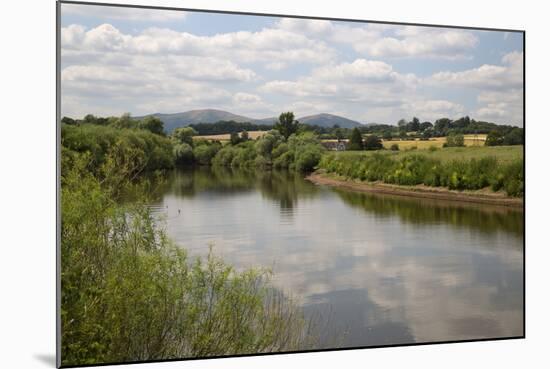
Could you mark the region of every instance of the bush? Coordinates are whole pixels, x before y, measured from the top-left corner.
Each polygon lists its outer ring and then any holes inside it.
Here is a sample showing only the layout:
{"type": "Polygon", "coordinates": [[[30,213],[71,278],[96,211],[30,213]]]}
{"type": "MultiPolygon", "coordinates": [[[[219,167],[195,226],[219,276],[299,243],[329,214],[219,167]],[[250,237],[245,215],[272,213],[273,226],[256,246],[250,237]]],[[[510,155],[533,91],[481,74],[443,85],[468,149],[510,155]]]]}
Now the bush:
{"type": "Polygon", "coordinates": [[[195,145],[197,146],[193,150],[193,154],[198,164],[203,165],[210,165],[212,162],[212,160],[221,148],[221,144],[215,142],[211,143],[205,141],[195,145]]]}
{"type": "Polygon", "coordinates": [[[139,194],[149,183],[131,185],[131,167],[109,165],[120,161],[114,152],[108,154],[100,171],[106,173],[109,178],[123,178],[117,182],[99,180],[87,169],[92,156],[73,152],[71,160],[65,160],[66,167],[62,174],[61,203],[61,322],[62,326],[61,353],[63,366],[138,361],[303,350],[311,347],[313,337],[302,314],[293,301],[275,290],[271,284],[269,270],[251,269],[239,272],[211,254],[205,259],[191,260],[183,249],[173,245],[146,206],[147,200],[142,194],[133,204],[121,205],[117,194],[130,191],[139,194]]]}
{"type": "Polygon", "coordinates": [[[371,155],[361,155],[345,156],[334,154],[324,155],[319,164],[319,168],[348,178],[372,181],[381,181],[401,185],[415,185],[422,184],[430,186],[440,186],[455,190],[476,190],[489,187],[496,191],[503,190],[510,196],[523,196],[524,184],[523,162],[519,160],[508,164],[500,163],[493,157],[465,160],[457,160],[446,162],[420,154],[410,154],[397,159],[392,158],[392,155],[378,153],[371,155]]]}
{"type": "Polygon", "coordinates": [[[395,151],[399,151],[399,145],[397,144],[393,144],[390,146],[390,150],[395,151]]]}
{"type": "Polygon", "coordinates": [[[383,145],[379,137],[373,134],[366,137],[364,143],[364,148],[367,150],[378,150],[383,148],[383,145]]]}
{"type": "Polygon", "coordinates": [[[192,147],[186,143],[182,143],[173,145],[173,150],[175,161],[177,165],[186,165],[193,164],[195,159],[194,156],[192,147]]]}
{"type": "Polygon", "coordinates": [[[464,145],[464,135],[456,133],[450,133],[446,138],[446,146],[444,147],[463,147],[464,145]]]}

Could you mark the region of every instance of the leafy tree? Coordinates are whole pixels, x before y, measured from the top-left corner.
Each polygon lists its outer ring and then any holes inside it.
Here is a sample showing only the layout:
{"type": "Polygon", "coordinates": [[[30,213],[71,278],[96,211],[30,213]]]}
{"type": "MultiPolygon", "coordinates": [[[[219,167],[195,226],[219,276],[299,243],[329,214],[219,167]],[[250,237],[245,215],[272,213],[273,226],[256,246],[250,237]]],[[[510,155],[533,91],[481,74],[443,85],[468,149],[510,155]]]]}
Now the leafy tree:
{"type": "Polygon", "coordinates": [[[422,122],[420,125],[420,131],[424,131],[429,130],[433,128],[433,124],[431,122],[427,121],[426,122],[422,122]]]}
{"type": "Polygon", "coordinates": [[[413,117],[412,121],[407,125],[408,130],[413,131],[415,132],[420,130],[420,122],[418,118],[417,117],[413,117]]]}
{"type": "Polygon", "coordinates": [[[462,134],[458,133],[452,133],[447,136],[446,141],[447,147],[463,147],[464,145],[464,137],[462,134]]]}
{"type": "Polygon", "coordinates": [[[188,165],[193,163],[194,161],[193,149],[190,144],[184,143],[178,143],[173,146],[173,150],[175,161],[177,165],[188,165]]]}
{"type": "Polygon", "coordinates": [[[373,134],[366,137],[364,146],[366,150],[378,150],[383,148],[382,142],[381,141],[379,137],[373,134]]]}
{"type": "Polygon", "coordinates": [[[523,130],[519,128],[514,128],[504,136],[503,140],[503,144],[506,145],[521,145],[524,143],[523,130]]]}
{"type": "Polygon", "coordinates": [[[77,121],[69,117],[64,116],[61,120],[61,123],[69,125],[76,125],[77,123],[77,121]]]}
{"type": "Polygon", "coordinates": [[[273,130],[268,132],[256,141],[255,146],[257,153],[269,161],[270,161],[272,157],[272,153],[273,149],[283,142],[283,137],[279,130],[273,130]]]}
{"type": "Polygon", "coordinates": [[[139,122],[138,127],[149,131],[152,133],[160,135],[164,135],[164,124],[159,118],[152,116],[147,116],[139,122]]]}
{"type": "Polygon", "coordinates": [[[192,147],[194,146],[193,137],[197,135],[197,131],[191,127],[179,127],[181,128],[176,128],[172,133],[172,139],[173,139],[178,143],[186,143],[192,147]]]}
{"type": "Polygon", "coordinates": [[[83,123],[88,124],[95,124],[97,120],[97,118],[92,114],[87,114],[83,119],[83,123]]]}
{"type": "Polygon", "coordinates": [[[230,135],[230,144],[232,145],[236,145],[240,143],[241,142],[240,139],[239,134],[236,132],[232,132],[230,135]]]}
{"type": "Polygon", "coordinates": [[[392,135],[392,131],[390,130],[385,130],[383,133],[383,134],[382,138],[387,141],[388,141],[392,140],[393,136],[392,135]]]}
{"type": "Polygon", "coordinates": [[[247,131],[245,130],[244,129],[241,133],[240,140],[243,142],[245,142],[249,140],[249,135],[247,131]]]}
{"type": "Polygon", "coordinates": [[[135,128],[138,126],[138,122],[132,119],[129,113],[125,113],[113,122],[111,125],[116,128],[120,129],[124,129],[135,128]]]}
{"type": "Polygon", "coordinates": [[[497,146],[502,145],[504,141],[504,137],[502,133],[496,130],[491,130],[493,131],[489,132],[486,138],[485,143],[486,146],[497,146]]]}
{"type": "Polygon", "coordinates": [[[439,132],[443,134],[445,134],[448,128],[449,129],[450,128],[451,120],[447,118],[443,118],[436,120],[436,121],[434,125],[434,129],[439,132]]]}
{"type": "Polygon", "coordinates": [[[274,129],[278,130],[285,139],[286,140],[292,134],[298,132],[299,122],[294,119],[294,114],[291,112],[286,112],[281,114],[280,115],[274,127],[274,129]]]}
{"type": "Polygon", "coordinates": [[[352,131],[350,137],[349,143],[348,146],[348,150],[363,150],[364,146],[363,145],[363,139],[362,135],[360,131],[356,126],[352,131]]]}
{"type": "Polygon", "coordinates": [[[401,140],[405,140],[408,139],[408,136],[405,130],[401,130],[399,134],[399,136],[401,140]]]}
{"type": "Polygon", "coordinates": [[[345,130],[339,127],[339,126],[336,128],[334,128],[333,133],[335,137],[338,141],[340,141],[345,138],[345,130]]]}

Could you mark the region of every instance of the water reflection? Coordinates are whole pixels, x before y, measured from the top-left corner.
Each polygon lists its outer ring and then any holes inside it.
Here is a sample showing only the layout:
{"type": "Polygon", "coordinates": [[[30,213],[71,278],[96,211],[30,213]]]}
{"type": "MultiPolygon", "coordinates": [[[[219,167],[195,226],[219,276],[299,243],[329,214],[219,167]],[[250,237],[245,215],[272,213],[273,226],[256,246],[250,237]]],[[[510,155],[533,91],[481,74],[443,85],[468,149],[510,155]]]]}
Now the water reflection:
{"type": "Polygon", "coordinates": [[[238,171],[221,168],[201,168],[194,170],[173,172],[157,193],[157,211],[166,216],[166,228],[171,237],[193,254],[202,255],[207,252],[209,243],[214,243],[216,252],[238,267],[271,266],[275,273],[275,282],[279,288],[300,298],[307,314],[330,316],[325,344],[330,346],[334,336],[344,331],[343,346],[357,346],[511,336],[523,335],[523,213],[510,209],[356,193],[315,186],[295,173],[238,171]]]}

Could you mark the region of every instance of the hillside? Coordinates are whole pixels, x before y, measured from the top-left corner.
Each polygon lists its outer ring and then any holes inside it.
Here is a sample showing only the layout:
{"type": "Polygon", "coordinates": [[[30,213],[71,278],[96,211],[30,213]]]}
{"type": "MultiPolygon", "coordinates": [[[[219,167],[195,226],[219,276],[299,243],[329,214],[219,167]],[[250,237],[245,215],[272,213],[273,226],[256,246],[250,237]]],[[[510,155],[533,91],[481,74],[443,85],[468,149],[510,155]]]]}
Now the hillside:
{"type": "Polygon", "coordinates": [[[324,114],[311,115],[297,119],[302,123],[310,125],[315,125],[323,127],[334,127],[332,126],[337,125],[343,128],[352,128],[356,127],[361,126],[362,123],[339,116],[331,114],[323,113],[324,114]]]}
{"type": "MultiPolygon", "coordinates": [[[[226,111],[213,109],[201,109],[199,110],[192,110],[185,112],[169,114],[157,113],[151,115],[157,117],[162,120],[166,131],[170,132],[178,127],[202,123],[213,123],[221,121],[249,122],[254,124],[269,125],[274,124],[278,118],[272,117],[260,119],[253,118],[235,114],[226,111]]],[[[362,125],[360,123],[340,116],[325,113],[307,116],[297,119],[302,123],[310,125],[317,125],[323,127],[330,127],[337,125],[343,128],[351,128],[362,125]]],[[[135,117],[135,119],[141,119],[145,116],[135,117]]]]}

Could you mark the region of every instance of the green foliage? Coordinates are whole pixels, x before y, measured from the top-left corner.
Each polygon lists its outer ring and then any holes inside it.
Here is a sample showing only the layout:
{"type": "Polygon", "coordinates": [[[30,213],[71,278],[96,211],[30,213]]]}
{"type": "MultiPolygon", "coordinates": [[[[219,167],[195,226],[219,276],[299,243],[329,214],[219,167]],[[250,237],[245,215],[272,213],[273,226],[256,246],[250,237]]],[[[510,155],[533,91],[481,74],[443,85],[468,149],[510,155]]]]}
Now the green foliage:
{"type": "Polygon", "coordinates": [[[456,133],[452,133],[447,136],[446,141],[446,146],[444,147],[463,147],[464,145],[464,135],[456,133]]]}
{"type": "Polygon", "coordinates": [[[197,141],[193,150],[193,154],[196,160],[196,163],[200,165],[210,165],[213,159],[218,152],[221,148],[221,143],[214,141],[215,142],[203,141],[197,141]]]}
{"type": "Polygon", "coordinates": [[[205,259],[190,260],[184,249],[174,246],[145,205],[148,201],[144,194],[152,184],[144,180],[137,184],[132,181],[133,167],[118,157],[119,153],[111,149],[98,171],[104,175],[100,178],[88,170],[92,156],[89,152],[81,154],[63,147],[63,163],[61,195],[61,283],[62,365],[75,365],[244,354],[308,349],[313,343],[310,326],[292,300],[277,292],[270,284],[270,274],[267,270],[251,269],[239,272],[211,254],[205,259]],[[136,199],[130,204],[122,204],[120,195],[127,192],[135,193],[136,199]]]}
{"type": "Polygon", "coordinates": [[[246,122],[224,121],[220,121],[213,123],[207,123],[191,124],[190,127],[194,128],[198,133],[200,135],[214,135],[230,133],[236,132],[237,133],[245,131],[267,131],[273,129],[273,125],[261,124],[255,124],[246,122]]]}
{"type": "Polygon", "coordinates": [[[89,152],[90,156],[89,169],[95,172],[106,162],[106,156],[110,151],[115,150],[119,152],[118,160],[125,158],[133,162],[135,173],[152,170],[173,168],[174,164],[173,148],[169,139],[145,130],[135,129],[118,129],[108,126],[88,124],[79,126],[69,125],[62,125],[61,133],[62,139],[62,145],[65,149],[79,153],[89,152]]]}
{"type": "Polygon", "coordinates": [[[177,165],[189,165],[194,163],[195,159],[193,152],[193,148],[187,143],[176,143],[173,147],[174,158],[177,165]]]}
{"type": "Polygon", "coordinates": [[[179,127],[181,128],[177,128],[172,132],[171,137],[176,143],[185,143],[191,146],[192,147],[194,146],[193,137],[193,136],[197,135],[197,131],[191,127],[179,127]]]}
{"type": "Polygon", "coordinates": [[[319,141],[318,137],[312,132],[291,135],[285,143],[283,137],[278,131],[274,130],[267,133],[263,136],[255,141],[250,141],[242,142],[236,145],[227,145],[220,149],[212,160],[212,164],[216,166],[224,166],[236,168],[250,167],[263,168],[268,168],[272,167],[293,169],[304,172],[313,170],[319,161],[324,150],[319,141]]]}
{"type": "Polygon", "coordinates": [[[155,134],[164,135],[164,125],[162,121],[156,117],[152,116],[148,116],[138,122],[138,128],[147,130],[155,134]]]}
{"type": "Polygon", "coordinates": [[[430,186],[440,186],[455,190],[476,190],[489,187],[496,191],[503,190],[510,196],[522,196],[524,185],[523,162],[519,158],[508,162],[501,162],[492,156],[459,160],[455,159],[446,161],[426,155],[416,154],[408,154],[404,155],[375,153],[371,155],[340,155],[332,153],[323,156],[318,167],[330,173],[334,173],[348,178],[389,183],[401,185],[415,185],[422,184],[430,186]]]}
{"type": "Polygon", "coordinates": [[[364,147],[363,142],[363,138],[361,133],[359,129],[357,127],[352,130],[352,132],[350,136],[349,143],[347,149],[350,150],[363,150],[364,147]]]}
{"type": "Polygon", "coordinates": [[[379,137],[373,134],[368,136],[367,136],[364,143],[364,146],[366,150],[379,150],[383,148],[383,146],[382,142],[379,137]]]}
{"type": "Polygon", "coordinates": [[[230,144],[232,145],[236,145],[240,143],[241,141],[238,133],[236,132],[232,132],[230,135],[230,144]]]}
{"type": "Polygon", "coordinates": [[[294,114],[291,112],[284,112],[286,113],[281,113],[274,127],[274,129],[279,131],[284,138],[287,139],[293,134],[297,132],[299,127],[299,122],[294,119],[294,114]]]}

